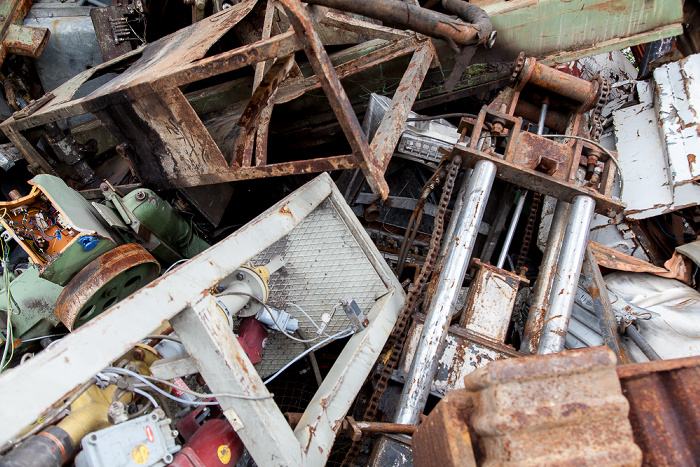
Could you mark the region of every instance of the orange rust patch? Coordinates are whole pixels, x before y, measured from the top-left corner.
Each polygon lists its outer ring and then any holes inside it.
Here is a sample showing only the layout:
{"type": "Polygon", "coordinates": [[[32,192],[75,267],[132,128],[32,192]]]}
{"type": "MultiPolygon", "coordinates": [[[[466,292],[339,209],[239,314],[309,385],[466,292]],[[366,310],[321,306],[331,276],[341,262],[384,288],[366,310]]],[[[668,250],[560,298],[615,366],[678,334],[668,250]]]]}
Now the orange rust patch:
{"type": "Polygon", "coordinates": [[[282,214],[289,215],[291,216],[292,215],[290,209],[289,211],[288,204],[290,203],[286,203],[280,208],[279,212],[282,214]]]}

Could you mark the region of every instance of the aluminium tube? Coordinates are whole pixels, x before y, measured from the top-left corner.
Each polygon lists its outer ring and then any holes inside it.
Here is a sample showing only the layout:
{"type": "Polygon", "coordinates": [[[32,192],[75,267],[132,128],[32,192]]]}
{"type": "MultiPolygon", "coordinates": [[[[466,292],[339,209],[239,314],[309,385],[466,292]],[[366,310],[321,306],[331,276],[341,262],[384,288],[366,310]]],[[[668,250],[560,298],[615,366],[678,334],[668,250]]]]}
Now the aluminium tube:
{"type": "Polygon", "coordinates": [[[556,267],[564,237],[568,210],[570,204],[558,199],[552,219],[544,253],[536,283],[534,287],[532,301],[524,331],[520,351],[529,354],[535,354],[544,322],[544,317],[548,310],[550,293],[556,267]]]}
{"type": "Polygon", "coordinates": [[[444,344],[456,300],[466,273],[490,192],[496,175],[496,166],[491,162],[482,160],[476,163],[472,175],[468,180],[467,199],[459,213],[454,235],[443,240],[449,244],[435,294],[430,302],[426,319],[398,405],[394,423],[411,425],[418,424],[420,415],[424,409],[433,380],[436,375],[438,367],[438,355],[444,344]]]}
{"type": "Polygon", "coordinates": [[[570,208],[556,272],[550,294],[550,305],[541,334],[537,349],[537,354],[549,354],[559,352],[564,349],[566,335],[575,297],[576,290],[586,249],[589,230],[596,203],[590,196],[580,195],[574,198],[570,208]]]}
{"type": "Polygon", "coordinates": [[[506,238],[497,262],[497,267],[502,269],[508,252],[524,205],[525,199],[528,193],[528,190],[522,190],[518,199],[509,227],[506,238]]]}

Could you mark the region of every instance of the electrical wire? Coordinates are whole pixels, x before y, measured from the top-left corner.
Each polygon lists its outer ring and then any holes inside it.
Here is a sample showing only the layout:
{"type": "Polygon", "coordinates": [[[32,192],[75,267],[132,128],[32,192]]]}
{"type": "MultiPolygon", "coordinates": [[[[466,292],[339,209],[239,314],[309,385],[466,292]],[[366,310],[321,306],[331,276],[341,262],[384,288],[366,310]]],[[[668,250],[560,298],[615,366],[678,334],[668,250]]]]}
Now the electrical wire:
{"type": "Polygon", "coordinates": [[[229,291],[216,295],[218,297],[229,295],[237,295],[246,296],[256,301],[260,304],[266,309],[268,313],[280,332],[288,338],[297,342],[304,343],[314,342],[323,336],[317,336],[311,339],[300,339],[291,335],[279,324],[274,315],[267,305],[260,299],[254,295],[244,292],[233,291],[229,291]]]}
{"type": "Polygon", "coordinates": [[[174,268],[179,264],[180,264],[189,260],[189,258],[184,258],[179,260],[174,263],[169,267],[166,270],[163,274],[164,275],[171,271],[174,268]]]}
{"type": "Polygon", "coordinates": [[[0,373],[5,370],[6,366],[10,363],[14,355],[14,347],[13,343],[14,339],[11,318],[12,313],[11,302],[10,280],[8,267],[9,255],[9,247],[3,239],[0,243],[0,249],[2,257],[3,278],[5,282],[5,287],[7,300],[6,307],[6,321],[5,344],[1,360],[0,361],[0,373]],[[10,354],[8,359],[8,350],[10,354]]]}
{"type": "Polygon", "coordinates": [[[167,340],[182,344],[181,343],[181,340],[178,338],[174,336],[166,335],[146,335],[143,340],[167,340]]]}
{"type": "Polygon", "coordinates": [[[154,385],[151,381],[157,382],[185,392],[200,398],[214,398],[227,397],[248,400],[262,400],[271,398],[273,395],[257,396],[251,396],[239,394],[225,393],[212,393],[214,394],[200,393],[176,385],[167,380],[151,376],[145,376],[124,368],[106,367],[105,371],[134,377],[153,389],[159,392],[165,396],[182,403],[188,403],[192,405],[215,405],[219,403],[213,402],[209,403],[205,402],[195,402],[182,400],[166,392],[154,385]]]}
{"type": "Polygon", "coordinates": [[[597,142],[588,138],[578,136],[568,135],[545,134],[540,136],[548,138],[568,138],[580,140],[585,141],[592,144],[596,146],[604,152],[613,162],[616,166],[617,170],[619,174],[620,188],[620,199],[622,199],[622,194],[624,186],[622,170],[618,160],[614,157],[610,151],[597,142]]]}
{"type": "Polygon", "coordinates": [[[685,243],[692,241],[696,238],[697,238],[697,235],[692,238],[684,239],[686,238],[678,238],[668,233],[663,227],[659,221],[658,216],[654,218],[658,226],[665,235],[677,241],[685,243]]]}
{"type": "Polygon", "coordinates": [[[318,343],[307,349],[292,360],[270,377],[264,381],[264,384],[267,385],[284,371],[309,353],[313,351],[330,341],[347,337],[354,334],[354,329],[350,327],[331,336],[318,343]]]}
{"type": "Polygon", "coordinates": [[[154,397],[145,391],[141,390],[137,388],[133,388],[133,392],[142,396],[149,400],[150,402],[154,407],[154,408],[158,408],[159,406],[154,397]]]}

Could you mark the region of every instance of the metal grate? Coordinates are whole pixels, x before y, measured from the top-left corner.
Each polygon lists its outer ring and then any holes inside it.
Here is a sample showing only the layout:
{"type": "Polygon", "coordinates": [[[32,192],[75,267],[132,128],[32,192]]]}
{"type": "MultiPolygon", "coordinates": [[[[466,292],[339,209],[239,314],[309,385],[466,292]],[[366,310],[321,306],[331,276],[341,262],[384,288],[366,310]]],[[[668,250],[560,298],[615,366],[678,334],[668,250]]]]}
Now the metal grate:
{"type": "MultiPolygon", "coordinates": [[[[322,313],[330,313],[342,297],[348,296],[355,300],[364,313],[368,314],[377,299],[386,293],[388,289],[357,241],[354,235],[330,200],[327,199],[290,233],[252,259],[251,264],[256,267],[267,263],[274,257],[280,255],[286,260],[286,266],[271,276],[269,283],[270,293],[268,304],[288,312],[299,321],[300,328],[310,337],[316,336],[316,327],[294,307],[285,304],[293,302],[305,311],[320,325],[322,313]]],[[[263,378],[276,372],[305,349],[303,344],[291,340],[280,333],[274,333],[268,339],[262,361],[256,367],[263,378]]],[[[325,332],[332,335],[348,328],[351,324],[339,305],[325,332]]]]}

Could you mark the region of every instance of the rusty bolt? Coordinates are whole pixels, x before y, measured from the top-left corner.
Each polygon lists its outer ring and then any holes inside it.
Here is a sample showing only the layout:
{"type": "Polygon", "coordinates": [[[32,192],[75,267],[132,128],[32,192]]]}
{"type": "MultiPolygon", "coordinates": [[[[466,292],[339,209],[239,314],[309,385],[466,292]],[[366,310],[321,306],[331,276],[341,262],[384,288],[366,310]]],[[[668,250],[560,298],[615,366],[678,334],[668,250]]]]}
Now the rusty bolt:
{"type": "Polygon", "coordinates": [[[146,199],[146,192],[142,190],[138,190],[135,195],[135,196],[138,201],[142,201],[146,199]]]}
{"type": "Polygon", "coordinates": [[[369,324],[369,319],[367,318],[365,318],[362,324],[363,324],[364,327],[367,327],[369,324]]]}
{"type": "Polygon", "coordinates": [[[500,136],[503,132],[504,128],[502,123],[500,122],[494,122],[492,126],[491,133],[492,135],[496,136],[500,136]]]}
{"type": "Polygon", "coordinates": [[[236,279],[240,281],[243,281],[246,277],[244,273],[242,272],[238,272],[236,276],[236,279]]]}
{"type": "Polygon", "coordinates": [[[145,354],[143,350],[141,349],[135,349],[133,353],[133,357],[134,359],[139,361],[143,361],[145,354]]]}

